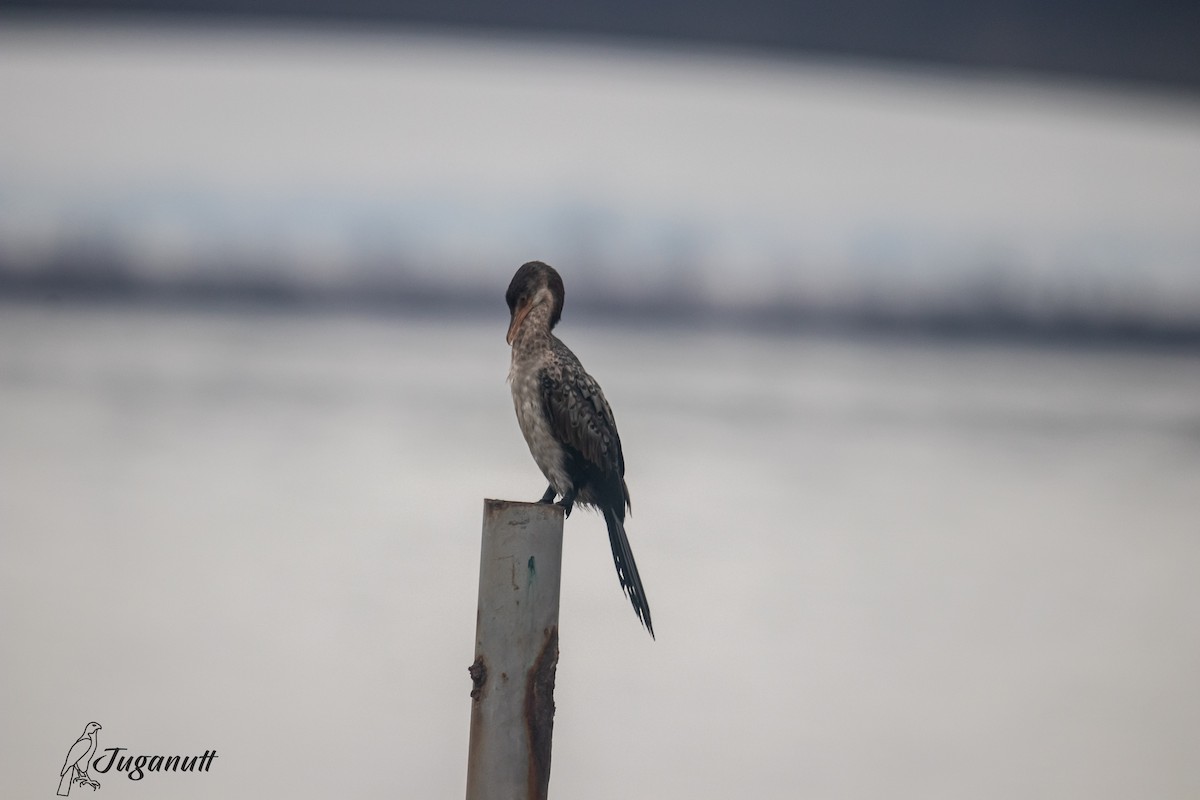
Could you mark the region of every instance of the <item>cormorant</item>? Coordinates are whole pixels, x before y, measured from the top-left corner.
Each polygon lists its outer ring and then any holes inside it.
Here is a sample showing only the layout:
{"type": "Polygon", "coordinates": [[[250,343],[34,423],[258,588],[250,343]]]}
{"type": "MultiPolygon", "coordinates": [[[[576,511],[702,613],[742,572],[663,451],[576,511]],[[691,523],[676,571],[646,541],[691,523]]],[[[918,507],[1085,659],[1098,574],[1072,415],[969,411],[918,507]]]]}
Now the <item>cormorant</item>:
{"type": "Polygon", "coordinates": [[[558,271],[543,262],[533,261],[520,266],[507,289],[506,298],[511,316],[507,339],[513,350],[509,378],[518,422],[533,457],[550,484],[539,502],[552,503],[557,495],[568,517],[575,503],[596,508],[604,517],[619,581],[644,627],[654,636],[649,606],[624,528],[626,509],[631,507],[624,475],[624,457],[613,414],[598,383],[587,373],[571,350],[551,332],[560,319],[564,301],[564,286],[558,271]]]}

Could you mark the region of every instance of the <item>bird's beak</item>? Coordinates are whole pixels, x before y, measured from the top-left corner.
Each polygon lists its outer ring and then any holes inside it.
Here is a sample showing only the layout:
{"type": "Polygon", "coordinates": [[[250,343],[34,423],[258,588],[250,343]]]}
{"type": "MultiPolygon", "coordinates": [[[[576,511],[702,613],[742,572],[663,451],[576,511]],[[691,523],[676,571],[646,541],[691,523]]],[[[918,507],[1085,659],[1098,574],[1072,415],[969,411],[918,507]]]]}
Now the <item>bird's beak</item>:
{"type": "Polygon", "coordinates": [[[532,301],[526,301],[517,308],[514,313],[507,333],[506,340],[509,345],[512,344],[522,324],[529,313],[533,305],[532,301]]]}

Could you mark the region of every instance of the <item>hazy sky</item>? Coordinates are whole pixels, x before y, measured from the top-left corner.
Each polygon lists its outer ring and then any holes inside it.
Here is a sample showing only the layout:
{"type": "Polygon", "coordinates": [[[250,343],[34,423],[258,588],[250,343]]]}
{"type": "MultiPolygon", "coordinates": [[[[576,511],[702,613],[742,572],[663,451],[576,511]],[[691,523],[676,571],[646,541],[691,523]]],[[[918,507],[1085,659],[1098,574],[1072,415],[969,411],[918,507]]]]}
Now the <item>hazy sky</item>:
{"type": "Polygon", "coordinates": [[[767,60],[734,55],[421,35],[147,27],[43,27],[8,23],[0,34],[0,245],[22,252],[76,224],[116,226],[166,266],[207,246],[291,250],[301,267],[335,270],[361,246],[364,228],[434,264],[458,264],[468,272],[493,259],[517,264],[532,252],[548,259],[590,243],[600,261],[668,264],[672,258],[688,258],[713,282],[731,265],[778,271],[792,262],[831,275],[864,265],[922,272],[991,258],[1033,273],[1081,269],[1118,273],[1199,304],[1200,102],[1126,94],[1114,90],[879,69],[855,63],[767,60]]]}

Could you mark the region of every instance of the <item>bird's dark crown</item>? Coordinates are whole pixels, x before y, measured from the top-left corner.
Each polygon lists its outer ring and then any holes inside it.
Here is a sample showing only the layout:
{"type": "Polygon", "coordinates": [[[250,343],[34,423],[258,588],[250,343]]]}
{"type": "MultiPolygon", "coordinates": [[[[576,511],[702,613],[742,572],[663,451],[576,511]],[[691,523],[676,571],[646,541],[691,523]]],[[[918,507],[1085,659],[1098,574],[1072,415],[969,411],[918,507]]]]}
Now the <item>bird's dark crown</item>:
{"type": "Polygon", "coordinates": [[[515,274],[510,283],[506,293],[506,301],[512,315],[520,306],[531,301],[542,287],[548,289],[554,300],[549,324],[551,329],[559,322],[564,304],[565,290],[561,276],[554,268],[540,261],[531,261],[522,265],[515,274]]]}

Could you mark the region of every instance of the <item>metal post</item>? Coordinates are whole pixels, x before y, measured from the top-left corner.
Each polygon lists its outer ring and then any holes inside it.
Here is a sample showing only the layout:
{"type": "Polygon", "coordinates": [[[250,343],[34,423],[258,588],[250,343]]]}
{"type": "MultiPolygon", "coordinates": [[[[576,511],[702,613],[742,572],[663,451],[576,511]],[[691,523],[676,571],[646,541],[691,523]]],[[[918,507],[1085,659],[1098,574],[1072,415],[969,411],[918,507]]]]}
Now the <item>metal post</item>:
{"type": "Polygon", "coordinates": [[[553,694],[558,653],[558,623],[563,521],[563,509],[557,505],[485,499],[478,599],[475,661],[470,669],[473,685],[466,800],[545,800],[548,788],[554,708],[553,694]]]}

